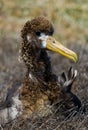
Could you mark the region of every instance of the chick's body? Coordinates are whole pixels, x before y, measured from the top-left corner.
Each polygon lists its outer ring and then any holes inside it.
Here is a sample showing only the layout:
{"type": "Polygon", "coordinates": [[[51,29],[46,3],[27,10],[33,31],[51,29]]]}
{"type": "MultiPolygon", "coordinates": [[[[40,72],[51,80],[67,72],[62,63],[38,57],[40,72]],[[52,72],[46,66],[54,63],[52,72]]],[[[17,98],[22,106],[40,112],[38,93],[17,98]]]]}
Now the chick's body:
{"type": "Polygon", "coordinates": [[[45,49],[40,49],[40,42],[38,38],[37,37],[37,33],[43,33],[46,35],[52,35],[54,31],[52,24],[44,17],[38,17],[37,19],[33,19],[31,22],[29,21],[26,23],[22,31],[22,36],[23,40],[22,47],[22,57],[27,67],[27,72],[24,80],[23,87],[21,91],[21,97],[20,97],[23,103],[25,108],[24,109],[29,111],[29,113],[32,113],[32,111],[40,111],[41,108],[41,112],[44,116],[44,109],[46,112],[46,106],[50,104],[49,101],[49,99],[50,101],[52,96],[54,100],[54,97],[57,97],[57,92],[58,94],[60,90],[58,89],[56,81],[56,76],[52,74],[51,64],[50,60],[45,49]]]}

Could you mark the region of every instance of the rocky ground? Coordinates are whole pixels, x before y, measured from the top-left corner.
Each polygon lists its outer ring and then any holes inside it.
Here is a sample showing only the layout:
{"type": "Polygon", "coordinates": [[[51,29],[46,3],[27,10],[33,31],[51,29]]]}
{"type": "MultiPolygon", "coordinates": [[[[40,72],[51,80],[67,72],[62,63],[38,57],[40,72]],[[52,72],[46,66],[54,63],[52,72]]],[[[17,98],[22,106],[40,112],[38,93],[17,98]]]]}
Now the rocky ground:
{"type": "MultiPolygon", "coordinates": [[[[68,43],[67,46],[71,49],[75,51],[78,55],[79,59],[77,64],[75,64],[59,55],[50,52],[49,54],[51,57],[52,64],[53,68],[53,71],[58,75],[60,75],[63,71],[67,71],[70,67],[71,66],[76,69],[78,70],[78,76],[73,86],[73,90],[76,95],[78,96],[82,103],[82,108],[77,112],[74,110],[70,110],[69,114],[66,118],[62,115],[64,114],[59,111],[55,113],[55,112],[48,116],[49,117],[42,118],[38,116],[35,114],[30,118],[25,119],[27,120],[21,121],[19,119],[12,122],[14,123],[6,124],[6,126],[1,126],[0,129],[3,130],[3,129],[6,130],[87,130],[88,128],[88,45],[86,44],[81,44],[77,42],[78,43],[68,43]],[[84,109],[85,107],[85,111],[84,109]]],[[[0,103],[5,99],[6,91],[7,93],[7,88],[16,82],[22,82],[25,72],[25,67],[23,63],[18,61],[19,57],[19,53],[20,43],[21,43],[20,39],[17,39],[9,37],[5,37],[3,36],[0,40],[0,103]]]]}

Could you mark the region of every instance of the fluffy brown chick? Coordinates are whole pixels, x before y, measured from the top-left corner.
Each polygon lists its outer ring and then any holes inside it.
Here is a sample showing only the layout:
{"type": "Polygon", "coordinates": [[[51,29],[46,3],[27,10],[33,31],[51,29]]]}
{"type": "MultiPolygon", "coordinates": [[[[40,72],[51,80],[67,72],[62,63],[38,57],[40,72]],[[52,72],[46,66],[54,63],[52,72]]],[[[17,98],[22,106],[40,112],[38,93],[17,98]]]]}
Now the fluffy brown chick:
{"type": "MultiPolygon", "coordinates": [[[[64,87],[63,86],[64,82],[60,82],[55,74],[53,74],[52,70],[51,63],[50,59],[47,53],[47,50],[53,51],[59,53],[68,58],[76,62],[77,60],[77,55],[72,51],[63,46],[62,44],[55,40],[52,36],[54,32],[54,30],[53,26],[50,21],[45,18],[46,17],[40,16],[42,17],[38,17],[30,21],[26,22],[26,23],[23,28],[21,34],[23,40],[22,44],[21,53],[22,58],[26,65],[27,70],[26,75],[24,79],[23,86],[20,93],[20,100],[21,100],[24,107],[23,109],[24,111],[24,115],[29,115],[35,112],[40,115],[43,116],[50,112],[51,110],[51,104],[53,104],[58,101],[65,100],[67,96],[69,99],[74,97],[71,93],[71,87],[74,80],[76,76],[75,75],[76,71],[71,75],[68,81],[71,80],[71,82],[64,87]],[[67,88],[69,88],[68,86],[70,86],[70,89],[67,88]],[[74,75],[73,77],[71,76],[74,75]],[[63,91],[66,90],[68,91],[63,91]]],[[[73,100],[72,101],[74,105],[78,105],[79,104],[75,104],[73,100]]],[[[70,106],[67,102],[66,104],[70,106]]]]}

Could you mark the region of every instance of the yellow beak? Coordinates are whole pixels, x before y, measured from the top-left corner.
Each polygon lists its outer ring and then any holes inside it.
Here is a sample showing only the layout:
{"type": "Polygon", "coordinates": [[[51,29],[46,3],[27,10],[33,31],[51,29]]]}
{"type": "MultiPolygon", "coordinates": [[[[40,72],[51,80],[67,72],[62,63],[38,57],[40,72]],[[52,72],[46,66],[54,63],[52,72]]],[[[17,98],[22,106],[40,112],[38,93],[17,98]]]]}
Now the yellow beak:
{"type": "Polygon", "coordinates": [[[58,53],[68,58],[69,59],[75,61],[73,62],[77,62],[78,58],[77,59],[77,54],[74,52],[68,49],[60,43],[53,38],[54,37],[49,36],[46,41],[46,48],[50,50],[58,53]]]}

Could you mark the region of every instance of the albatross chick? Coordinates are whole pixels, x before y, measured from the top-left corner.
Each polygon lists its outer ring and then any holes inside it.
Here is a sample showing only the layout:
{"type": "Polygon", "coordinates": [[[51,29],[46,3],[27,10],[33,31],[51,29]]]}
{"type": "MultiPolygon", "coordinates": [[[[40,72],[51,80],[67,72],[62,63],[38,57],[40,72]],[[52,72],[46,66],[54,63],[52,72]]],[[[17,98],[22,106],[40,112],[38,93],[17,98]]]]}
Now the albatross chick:
{"type": "Polygon", "coordinates": [[[46,115],[46,110],[48,114],[50,111],[51,113],[51,105],[54,104],[59,98],[59,101],[63,99],[65,100],[67,96],[68,97],[71,98],[74,105],[79,106],[80,102],[78,98],[77,97],[73,95],[71,91],[71,87],[75,78],[77,75],[77,71],[73,70],[72,67],[69,71],[69,75],[71,76],[66,75],[68,79],[66,79],[65,73],[62,77],[63,82],[59,81],[57,76],[52,72],[51,62],[49,57],[47,53],[47,50],[55,52],[60,54],[75,62],[77,61],[77,57],[76,53],[70,50],[65,47],[53,37],[52,36],[54,32],[54,29],[52,23],[44,17],[42,16],[40,17],[38,17],[30,21],[26,22],[26,23],[23,28],[21,34],[23,40],[21,50],[21,56],[26,66],[27,70],[26,75],[24,79],[23,86],[20,93],[20,99],[22,102],[24,107],[24,111],[25,115],[29,115],[35,112],[38,114],[40,114],[42,116],[46,115]],[[78,103],[75,103],[75,97],[77,98],[78,103]],[[64,88],[63,86],[64,82],[66,84],[64,88]]]}
{"type": "Polygon", "coordinates": [[[0,109],[0,124],[7,123],[13,120],[17,117],[21,115],[24,117],[26,117],[34,113],[36,113],[40,115],[41,116],[45,116],[52,112],[51,106],[61,101],[65,101],[65,108],[71,108],[75,106],[80,107],[81,103],[77,96],[71,92],[71,88],[74,81],[77,75],[77,71],[72,69],[71,67],[67,74],[63,73],[60,77],[56,76],[52,71],[52,68],[50,59],[48,55],[47,50],[55,52],[60,54],[75,62],[77,61],[77,57],[76,53],[70,50],[65,47],[52,36],[54,32],[54,30],[53,26],[50,21],[45,18],[46,17],[41,16],[34,19],[30,21],[26,22],[21,32],[22,40],[23,40],[21,50],[21,56],[26,66],[27,70],[24,79],[23,84],[21,88],[15,86],[14,88],[12,85],[12,89],[8,90],[8,92],[6,100],[4,104],[4,108],[3,105],[0,109]]]}

